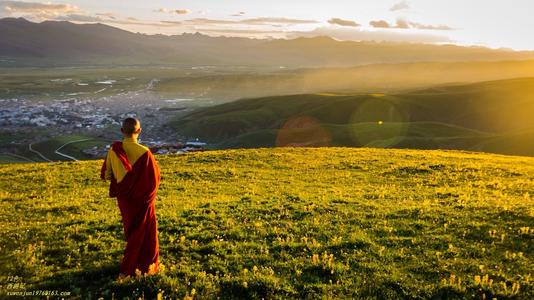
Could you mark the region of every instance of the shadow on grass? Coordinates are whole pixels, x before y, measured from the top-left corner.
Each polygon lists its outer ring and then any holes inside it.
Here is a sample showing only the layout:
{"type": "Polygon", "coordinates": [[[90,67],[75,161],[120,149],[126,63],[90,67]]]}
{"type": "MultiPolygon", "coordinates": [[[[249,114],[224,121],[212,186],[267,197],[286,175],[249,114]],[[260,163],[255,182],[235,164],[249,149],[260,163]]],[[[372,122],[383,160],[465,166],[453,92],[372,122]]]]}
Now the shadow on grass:
{"type": "Polygon", "coordinates": [[[66,292],[70,292],[69,298],[74,298],[91,299],[105,292],[117,278],[119,271],[119,263],[109,264],[99,268],[93,268],[89,270],[73,271],[60,272],[50,277],[44,279],[33,287],[36,290],[66,292]]]}

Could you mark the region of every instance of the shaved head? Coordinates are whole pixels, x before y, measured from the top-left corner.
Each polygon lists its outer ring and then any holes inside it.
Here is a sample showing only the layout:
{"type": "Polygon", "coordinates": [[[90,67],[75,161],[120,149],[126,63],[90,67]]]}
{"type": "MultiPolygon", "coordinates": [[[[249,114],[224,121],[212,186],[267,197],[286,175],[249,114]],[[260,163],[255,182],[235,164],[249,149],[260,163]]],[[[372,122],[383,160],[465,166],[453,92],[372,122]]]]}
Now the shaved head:
{"type": "Polygon", "coordinates": [[[121,130],[125,135],[129,135],[130,136],[134,134],[139,133],[140,127],[141,129],[140,122],[138,119],[129,117],[130,118],[126,118],[122,123],[122,127],[121,130]]]}

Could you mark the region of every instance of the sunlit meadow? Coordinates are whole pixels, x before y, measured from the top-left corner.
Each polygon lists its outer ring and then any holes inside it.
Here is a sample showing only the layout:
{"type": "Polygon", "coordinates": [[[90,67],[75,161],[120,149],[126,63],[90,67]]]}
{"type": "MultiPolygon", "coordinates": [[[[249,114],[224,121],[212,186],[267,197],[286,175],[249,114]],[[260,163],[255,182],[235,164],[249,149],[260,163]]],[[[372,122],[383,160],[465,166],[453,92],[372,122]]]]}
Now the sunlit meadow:
{"type": "Polygon", "coordinates": [[[116,200],[107,197],[107,185],[97,179],[101,161],[0,165],[1,235],[0,260],[4,288],[8,279],[18,278],[9,291],[53,291],[74,298],[136,299],[140,297],[184,299],[242,298],[267,299],[305,298],[448,299],[530,299],[534,297],[532,275],[534,268],[534,158],[502,156],[453,151],[433,151],[327,148],[279,148],[273,149],[215,151],[175,156],[157,156],[162,172],[162,181],[156,205],[163,270],[158,274],[117,281],[119,261],[125,244],[116,200]]]}

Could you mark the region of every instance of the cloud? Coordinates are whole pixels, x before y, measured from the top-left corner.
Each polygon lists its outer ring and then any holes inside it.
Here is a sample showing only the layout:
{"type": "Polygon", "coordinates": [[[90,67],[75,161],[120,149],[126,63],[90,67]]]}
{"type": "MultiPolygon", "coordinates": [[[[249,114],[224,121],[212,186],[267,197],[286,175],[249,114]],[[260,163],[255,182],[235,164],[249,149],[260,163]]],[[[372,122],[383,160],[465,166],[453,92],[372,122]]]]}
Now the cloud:
{"type": "Polygon", "coordinates": [[[80,9],[76,6],[68,4],[50,3],[52,2],[45,3],[33,2],[11,1],[0,1],[0,7],[6,12],[10,14],[23,13],[32,13],[37,14],[44,13],[48,14],[53,13],[71,13],[78,12],[80,9]]]}
{"type": "Polygon", "coordinates": [[[395,28],[404,29],[409,29],[411,25],[411,23],[403,19],[397,19],[395,28]]]}
{"type": "Polygon", "coordinates": [[[446,36],[435,34],[431,34],[419,32],[401,31],[372,31],[346,27],[320,27],[311,31],[296,31],[287,33],[287,38],[306,37],[328,36],[338,40],[349,41],[364,41],[387,42],[399,42],[422,43],[446,43],[451,42],[450,38],[446,36]]]}
{"type": "Polygon", "coordinates": [[[45,3],[16,1],[0,1],[0,15],[23,17],[31,20],[40,21],[50,19],[69,14],[82,14],[81,10],[75,5],[55,3],[49,2],[45,3]]]}
{"type": "Polygon", "coordinates": [[[246,19],[239,22],[241,23],[255,25],[260,25],[281,24],[291,25],[302,24],[314,24],[319,23],[318,21],[314,20],[298,19],[284,18],[262,17],[258,17],[260,18],[246,19]]]}
{"type": "Polygon", "coordinates": [[[163,24],[176,25],[182,25],[183,23],[179,21],[159,21],[163,24]]]}
{"type": "Polygon", "coordinates": [[[98,22],[116,24],[139,24],[144,22],[129,19],[131,20],[118,20],[116,16],[112,13],[102,13],[90,14],[73,5],[48,2],[47,3],[12,1],[0,1],[0,12],[4,12],[8,15],[12,15],[26,18],[30,20],[38,22],[46,20],[75,22],[80,23],[94,23],[98,22]]]}
{"type": "Polygon", "coordinates": [[[106,13],[102,14],[89,15],[85,14],[69,14],[57,16],[49,20],[58,21],[65,21],[83,23],[101,23],[117,25],[134,25],[156,27],[166,27],[175,26],[181,24],[178,22],[164,21],[158,22],[154,22],[141,20],[137,18],[132,17],[128,17],[125,19],[119,19],[106,13]]]}
{"type": "Polygon", "coordinates": [[[411,22],[410,24],[412,27],[413,28],[427,30],[453,30],[455,29],[446,25],[428,25],[417,23],[411,22]]]}
{"type": "Polygon", "coordinates": [[[237,13],[231,15],[231,16],[238,17],[244,16],[246,13],[242,11],[241,12],[237,12],[237,13]]]}
{"type": "Polygon", "coordinates": [[[93,16],[81,14],[66,14],[68,15],[63,15],[55,17],[54,20],[59,21],[81,22],[88,22],[92,23],[96,22],[100,22],[104,21],[101,17],[97,16],[93,16]]]}
{"type": "Polygon", "coordinates": [[[45,20],[60,21],[66,21],[78,23],[103,23],[111,25],[124,25],[123,28],[126,28],[130,25],[149,27],[170,27],[180,25],[163,22],[158,22],[141,20],[131,17],[119,19],[113,12],[91,14],[83,11],[75,5],[48,2],[46,3],[15,1],[4,1],[0,0],[0,14],[11,16],[23,17],[34,22],[40,22],[45,20]]]}
{"type": "Polygon", "coordinates": [[[243,29],[220,29],[202,28],[198,28],[197,31],[206,34],[210,34],[230,36],[244,36],[248,37],[253,36],[267,36],[265,35],[272,36],[281,35],[285,36],[285,32],[278,31],[272,30],[265,30],[243,29]]]}
{"type": "Polygon", "coordinates": [[[218,25],[231,24],[235,24],[239,23],[239,21],[227,20],[215,19],[199,18],[196,18],[192,19],[184,20],[184,24],[185,23],[193,25],[218,25]]]}
{"type": "Polygon", "coordinates": [[[118,18],[113,13],[109,12],[107,13],[97,13],[96,16],[104,17],[105,18],[112,19],[114,20],[118,18]]]}
{"type": "Polygon", "coordinates": [[[155,12],[171,14],[184,15],[190,14],[191,12],[191,10],[187,9],[174,9],[160,8],[160,9],[155,11],[155,12]]]}
{"type": "Polygon", "coordinates": [[[371,21],[369,24],[371,27],[378,28],[386,28],[405,29],[409,29],[432,30],[455,30],[447,25],[430,25],[413,22],[408,21],[403,19],[397,19],[396,23],[395,25],[391,24],[386,21],[382,20],[371,21]]]}
{"type": "MultiPolygon", "coordinates": [[[[189,19],[181,21],[182,28],[192,31],[196,31],[211,35],[218,35],[263,38],[273,38],[271,37],[285,38],[287,30],[283,30],[289,26],[304,24],[317,24],[321,22],[315,20],[286,18],[280,17],[256,17],[258,18],[238,19],[220,19],[198,18],[189,19]]],[[[167,24],[167,21],[163,22],[167,24]]]]}
{"type": "Polygon", "coordinates": [[[345,20],[338,18],[333,18],[329,20],[328,19],[328,23],[335,25],[350,27],[358,27],[361,25],[351,20],[345,20]]]}
{"type": "Polygon", "coordinates": [[[170,21],[162,21],[162,24],[180,26],[180,28],[186,31],[196,31],[211,35],[219,35],[244,37],[267,38],[276,37],[285,38],[287,30],[283,30],[289,26],[301,24],[316,24],[321,22],[315,20],[297,19],[278,17],[257,17],[259,18],[237,19],[221,19],[199,18],[186,19],[177,23],[170,21]]]}
{"type": "Polygon", "coordinates": [[[81,23],[102,23],[110,25],[133,25],[149,27],[173,27],[181,25],[181,23],[176,21],[164,21],[156,22],[141,20],[137,18],[132,17],[128,17],[124,19],[119,19],[114,16],[107,13],[91,15],[81,14],[69,14],[57,16],[48,20],[61,21],[65,21],[81,23]]]}
{"type": "MultiPolygon", "coordinates": [[[[166,21],[154,22],[142,20],[137,19],[137,18],[130,17],[126,19],[108,20],[102,20],[103,23],[117,25],[134,25],[144,27],[174,27],[179,26],[182,24],[180,22],[170,21],[166,21]]],[[[128,31],[127,27],[123,27],[127,29],[128,31]]]]}
{"type": "Polygon", "coordinates": [[[187,14],[191,13],[191,11],[187,9],[179,9],[174,11],[176,12],[174,13],[179,14],[187,14]]]}
{"type": "Polygon", "coordinates": [[[370,25],[375,28],[392,28],[390,24],[387,22],[383,20],[379,20],[377,21],[370,21],[369,25],[370,25]]]}
{"type": "Polygon", "coordinates": [[[410,9],[410,5],[405,1],[400,1],[402,2],[397,3],[390,8],[390,11],[396,11],[410,9]]]}
{"type": "Polygon", "coordinates": [[[185,23],[192,25],[200,25],[198,26],[207,25],[228,25],[232,24],[237,25],[268,25],[272,26],[283,25],[313,24],[319,23],[318,21],[314,20],[284,18],[262,17],[254,18],[239,20],[212,19],[203,18],[199,18],[184,20],[184,24],[185,23]]]}

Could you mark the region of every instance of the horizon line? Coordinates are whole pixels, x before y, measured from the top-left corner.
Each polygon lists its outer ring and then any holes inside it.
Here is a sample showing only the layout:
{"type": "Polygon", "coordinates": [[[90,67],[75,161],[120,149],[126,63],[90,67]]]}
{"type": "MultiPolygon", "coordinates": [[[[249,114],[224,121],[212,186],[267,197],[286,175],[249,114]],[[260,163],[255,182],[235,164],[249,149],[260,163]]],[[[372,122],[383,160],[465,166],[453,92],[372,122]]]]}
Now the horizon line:
{"type": "Polygon", "coordinates": [[[269,41],[286,40],[286,41],[302,39],[306,39],[327,38],[336,42],[370,43],[383,44],[399,44],[422,45],[445,46],[452,46],[466,48],[475,48],[488,49],[498,51],[521,52],[534,52],[534,49],[517,49],[510,47],[494,47],[486,45],[482,45],[474,43],[470,44],[456,43],[452,41],[446,42],[433,42],[411,41],[376,40],[367,40],[341,39],[325,34],[319,34],[311,36],[279,37],[247,37],[232,35],[218,34],[211,34],[197,30],[196,32],[188,32],[184,31],[178,34],[152,33],[137,32],[112,25],[108,23],[99,21],[97,22],[77,22],[69,20],[54,20],[32,21],[22,17],[0,17],[0,21],[8,19],[17,20],[23,20],[26,22],[34,24],[53,23],[66,23],[76,25],[101,25],[131,33],[147,36],[163,36],[168,37],[190,35],[200,35],[212,38],[232,38],[254,40],[264,40],[269,41]]]}

